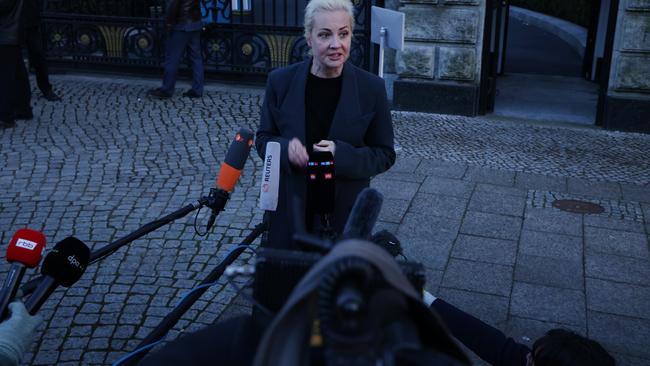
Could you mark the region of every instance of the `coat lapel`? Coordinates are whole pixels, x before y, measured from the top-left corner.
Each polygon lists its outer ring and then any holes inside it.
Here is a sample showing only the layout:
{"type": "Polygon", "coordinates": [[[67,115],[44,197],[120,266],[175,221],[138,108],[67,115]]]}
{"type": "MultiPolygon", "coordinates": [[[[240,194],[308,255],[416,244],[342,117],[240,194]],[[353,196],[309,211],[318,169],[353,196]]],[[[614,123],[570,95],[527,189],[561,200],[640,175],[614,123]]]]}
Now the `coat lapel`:
{"type": "Polygon", "coordinates": [[[290,121],[294,134],[294,136],[298,137],[304,144],[306,139],[305,134],[305,100],[306,82],[311,62],[311,60],[306,60],[299,67],[293,78],[290,82],[289,89],[280,108],[280,112],[286,117],[286,121],[290,121]]]}
{"type": "Polygon", "coordinates": [[[341,92],[330,130],[328,136],[329,140],[345,139],[348,124],[353,122],[362,114],[358,102],[358,87],[355,73],[352,65],[346,62],[343,69],[343,76],[341,92]]]}

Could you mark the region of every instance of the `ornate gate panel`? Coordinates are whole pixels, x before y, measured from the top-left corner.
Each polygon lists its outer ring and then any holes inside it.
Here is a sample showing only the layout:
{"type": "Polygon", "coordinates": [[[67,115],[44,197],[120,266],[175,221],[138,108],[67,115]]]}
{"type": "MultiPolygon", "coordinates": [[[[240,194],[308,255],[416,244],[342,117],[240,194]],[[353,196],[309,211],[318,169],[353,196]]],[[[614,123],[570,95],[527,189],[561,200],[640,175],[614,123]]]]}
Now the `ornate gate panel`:
{"type": "MultiPolygon", "coordinates": [[[[45,0],[42,25],[46,52],[50,60],[82,68],[97,65],[113,66],[118,69],[132,67],[159,69],[164,61],[164,47],[166,32],[164,26],[164,16],[165,0],[45,0]]],[[[206,72],[216,74],[243,74],[264,75],[272,70],[301,60],[308,56],[308,48],[303,36],[303,12],[308,0],[200,0],[204,26],[202,37],[203,54],[206,72]]],[[[368,70],[374,67],[374,49],[370,42],[370,10],[373,0],[354,0],[356,21],[351,56],[351,62],[368,70]]],[[[375,5],[383,6],[383,1],[374,1],[375,5]]]]}

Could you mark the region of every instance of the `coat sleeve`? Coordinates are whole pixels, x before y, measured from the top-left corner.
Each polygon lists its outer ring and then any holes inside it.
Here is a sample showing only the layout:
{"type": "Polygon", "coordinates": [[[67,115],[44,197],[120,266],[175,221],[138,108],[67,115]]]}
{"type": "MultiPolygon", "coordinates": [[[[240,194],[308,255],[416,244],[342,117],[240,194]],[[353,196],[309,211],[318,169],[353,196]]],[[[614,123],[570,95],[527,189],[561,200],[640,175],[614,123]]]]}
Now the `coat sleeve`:
{"type": "Polygon", "coordinates": [[[260,125],[256,133],[256,149],[261,159],[264,160],[266,152],[265,152],[267,143],[272,141],[280,143],[281,147],[281,170],[285,173],[292,173],[292,168],[288,158],[288,149],[289,139],[281,136],[278,128],[276,119],[278,114],[278,96],[275,90],[275,84],[277,79],[274,73],[271,73],[268,78],[264,100],[261,111],[260,120],[260,125]]]}
{"type": "Polygon", "coordinates": [[[527,355],[530,351],[526,346],[515,342],[512,338],[508,338],[500,331],[440,299],[436,299],[431,305],[431,309],[436,311],[441,318],[446,324],[454,337],[456,338],[482,359],[492,365],[497,366],[522,366],[526,365],[526,359],[527,355]]]}
{"type": "Polygon", "coordinates": [[[369,124],[364,137],[365,146],[360,147],[356,147],[344,141],[336,140],[335,163],[335,167],[337,176],[352,179],[366,179],[386,171],[394,164],[396,156],[394,149],[394,135],[391,115],[388,106],[387,98],[385,89],[383,85],[375,84],[377,89],[375,105],[374,116],[369,124]]]}

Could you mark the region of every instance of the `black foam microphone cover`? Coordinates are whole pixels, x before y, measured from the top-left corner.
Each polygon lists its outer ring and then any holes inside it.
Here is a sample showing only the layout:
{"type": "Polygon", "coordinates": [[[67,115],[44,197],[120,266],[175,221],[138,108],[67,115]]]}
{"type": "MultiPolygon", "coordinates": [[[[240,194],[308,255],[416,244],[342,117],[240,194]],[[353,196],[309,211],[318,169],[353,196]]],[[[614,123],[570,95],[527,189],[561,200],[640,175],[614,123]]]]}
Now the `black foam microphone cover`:
{"type": "Polygon", "coordinates": [[[383,200],[383,195],[375,189],[371,188],[365,188],[358,195],[344,228],[341,238],[346,239],[351,238],[368,239],[380,213],[383,200]]]}
{"type": "Polygon", "coordinates": [[[85,271],[90,259],[90,249],[81,241],[73,237],[68,237],[57,243],[44,259],[41,270],[43,275],[43,278],[32,294],[25,303],[25,307],[30,314],[34,315],[59,285],[69,287],[79,280],[85,271]]]}
{"type": "Polygon", "coordinates": [[[57,243],[44,259],[41,270],[43,275],[52,277],[60,286],[69,287],[79,280],[85,271],[90,259],[90,249],[81,241],[74,237],[68,237],[57,243]]]}

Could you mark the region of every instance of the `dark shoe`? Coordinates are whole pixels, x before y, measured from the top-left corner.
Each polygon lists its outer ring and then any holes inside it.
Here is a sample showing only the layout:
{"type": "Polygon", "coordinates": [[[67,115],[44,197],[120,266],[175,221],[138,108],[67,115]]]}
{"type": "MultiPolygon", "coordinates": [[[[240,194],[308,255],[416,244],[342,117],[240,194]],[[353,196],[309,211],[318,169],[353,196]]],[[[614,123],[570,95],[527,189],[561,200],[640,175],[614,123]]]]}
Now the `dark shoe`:
{"type": "Polygon", "coordinates": [[[193,90],[191,89],[182,94],[184,97],[195,98],[201,98],[202,96],[203,95],[199,94],[193,90]]]}
{"type": "Polygon", "coordinates": [[[14,120],[10,121],[4,121],[0,120],[0,128],[4,129],[13,128],[17,125],[16,124],[14,120]]]}
{"type": "Polygon", "coordinates": [[[29,110],[25,112],[16,112],[15,115],[15,119],[20,120],[30,120],[33,118],[33,114],[31,110],[29,110]]]}
{"type": "Polygon", "coordinates": [[[43,93],[43,97],[49,101],[61,101],[61,97],[51,90],[47,91],[48,92],[43,93]]]}
{"type": "Polygon", "coordinates": [[[164,92],[160,89],[152,89],[148,91],[148,94],[153,97],[160,99],[168,99],[172,96],[164,92]]]}

